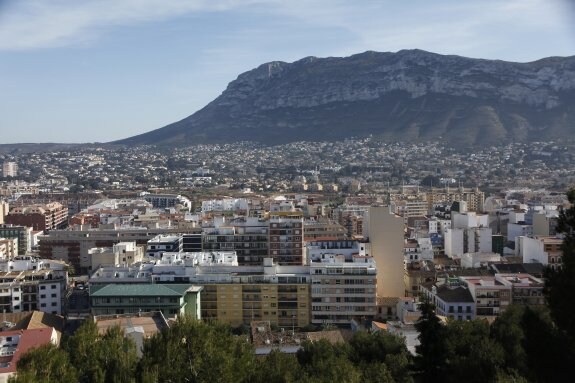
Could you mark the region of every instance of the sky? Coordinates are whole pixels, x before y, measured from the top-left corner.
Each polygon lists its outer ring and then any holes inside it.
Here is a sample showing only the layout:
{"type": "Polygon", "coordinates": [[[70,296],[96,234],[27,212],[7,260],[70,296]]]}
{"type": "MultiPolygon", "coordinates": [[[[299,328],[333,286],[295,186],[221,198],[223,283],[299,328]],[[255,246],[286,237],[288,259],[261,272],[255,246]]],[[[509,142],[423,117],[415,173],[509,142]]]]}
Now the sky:
{"type": "Polygon", "coordinates": [[[346,56],[370,50],[384,52],[418,48],[442,54],[454,54],[470,57],[526,62],[549,56],[575,56],[575,7],[572,0],[209,0],[0,0],[0,144],[34,142],[86,143],[113,141],[153,130],[191,115],[222,93],[228,84],[240,74],[269,61],[292,62],[307,56],[346,56]]]}

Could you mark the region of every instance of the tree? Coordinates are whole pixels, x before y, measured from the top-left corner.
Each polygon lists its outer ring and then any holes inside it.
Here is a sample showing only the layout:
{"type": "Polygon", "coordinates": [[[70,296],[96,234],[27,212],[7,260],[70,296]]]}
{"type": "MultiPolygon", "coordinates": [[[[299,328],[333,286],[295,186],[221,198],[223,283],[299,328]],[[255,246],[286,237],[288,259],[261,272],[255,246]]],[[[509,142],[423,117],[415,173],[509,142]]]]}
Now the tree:
{"type": "Polygon", "coordinates": [[[446,330],[435,313],[435,306],[427,300],[424,300],[421,305],[421,310],[422,314],[416,323],[415,326],[419,333],[418,337],[420,344],[416,346],[416,350],[418,357],[416,361],[419,367],[425,375],[426,381],[431,382],[443,381],[443,371],[445,370],[447,357],[446,330]]]}
{"type": "Polygon", "coordinates": [[[557,269],[547,268],[545,274],[545,286],[544,293],[554,322],[569,338],[575,344],[575,305],[573,302],[572,295],[575,291],[575,189],[571,189],[567,194],[568,199],[571,204],[569,208],[561,211],[558,222],[557,231],[564,234],[562,249],[562,263],[561,267],[557,269]]]}
{"type": "Polygon", "coordinates": [[[256,383],[286,383],[297,382],[302,379],[302,371],[297,359],[294,355],[283,353],[277,350],[273,350],[270,354],[265,357],[258,360],[257,367],[253,376],[251,382],[256,383]]]}
{"type": "Polygon", "coordinates": [[[66,352],[59,349],[51,343],[32,349],[20,358],[17,364],[17,375],[9,380],[9,382],[16,383],[52,383],[73,382],[77,381],[77,376],[76,369],[71,365],[66,352]]]}
{"type": "Polygon", "coordinates": [[[327,382],[359,383],[361,378],[361,374],[348,358],[350,351],[349,345],[345,344],[339,344],[333,345],[328,341],[324,339],[314,342],[307,341],[302,344],[302,348],[297,353],[297,359],[310,382],[327,382]]]}
{"type": "Polygon", "coordinates": [[[68,354],[72,364],[78,369],[78,381],[87,383],[114,382],[130,382],[135,381],[135,374],[137,362],[136,346],[132,340],[125,337],[123,332],[118,326],[110,328],[103,336],[99,335],[97,327],[93,321],[85,321],[72,337],[65,339],[63,347],[68,354]]]}
{"type": "Polygon", "coordinates": [[[366,368],[372,369],[373,368],[383,377],[389,374],[394,381],[401,382],[408,382],[412,380],[408,371],[411,363],[410,356],[406,347],[404,339],[392,334],[385,332],[378,332],[374,334],[360,331],[356,333],[350,341],[351,351],[349,359],[357,365],[361,365],[360,369],[364,374],[365,379],[366,368]],[[385,369],[376,365],[385,363],[385,369]]]}
{"type": "Polygon", "coordinates": [[[494,381],[500,368],[504,363],[504,352],[502,347],[494,339],[490,338],[490,327],[488,322],[483,320],[465,321],[460,321],[452,320],[448,322],[445,333],[446,339],[447,357],[443,380],[449,382],[475,382],[480,383],[494,381]]]}
{"type": "Polygon", "coordinates": [[[504,351],[505,365],[508,369],[514,369],[519,375],[527,376],[529,370],[527,360],[527,355],[524,348],[525,338],[525,333],[522,324],[522,319],[525,312],[525,306],[511,305],[506,309],[504,313],[499,316],[491,326],[491,337],[502,346],[504,351]]]}
{"type": "Polygon", "coordinates": [[[255,366],[255,358],[253,350],[246,338],[232,335],[230,327],[222,324],[210,324],[185,317],[179,317],[174,325],[149,339],[144,342],[143,355],[139,365],[139,381],[174,382],[249,382],[255,366]]]}

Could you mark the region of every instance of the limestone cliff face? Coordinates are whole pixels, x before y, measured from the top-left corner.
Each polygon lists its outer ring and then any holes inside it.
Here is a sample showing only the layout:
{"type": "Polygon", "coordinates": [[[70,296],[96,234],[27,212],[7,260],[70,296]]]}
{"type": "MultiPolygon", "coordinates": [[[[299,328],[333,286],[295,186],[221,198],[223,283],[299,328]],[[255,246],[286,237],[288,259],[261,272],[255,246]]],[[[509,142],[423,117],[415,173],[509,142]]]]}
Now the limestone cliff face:
{"type": "Polygon", "coordinates": [[[270,144],[293,141],[336,139],[371,134],[392,140],[418,140],[441,139],[464,145],[496,144],[513,140],[520,141],[560,138],[572,135],[575,128],[575,57],[552,57],[529,63],[517,63],[440,55],[419,50],[406,50],[395,53],[368,52],[344,58],[322,58],[308,57],[293,63],[270,62],[238,76],[218,98],[190,117],[152,132],[120,141],[131,144],[222,142],[254,140],[270,144]]]}

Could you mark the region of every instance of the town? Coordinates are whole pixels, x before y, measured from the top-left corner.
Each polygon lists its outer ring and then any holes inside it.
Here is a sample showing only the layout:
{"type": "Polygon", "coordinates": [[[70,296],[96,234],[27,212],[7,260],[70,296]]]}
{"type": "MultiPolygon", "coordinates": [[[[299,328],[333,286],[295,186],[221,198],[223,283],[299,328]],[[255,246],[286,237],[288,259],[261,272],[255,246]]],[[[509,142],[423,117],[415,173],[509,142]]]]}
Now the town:
{"type": "MultiPolygon", "coordinates": [[[[129,334],[145,329],[144,338],[155,334],[180,315],[225,324],[249,334],[257,353],[266,354],[275,349],[291,352],[312,335],[379,330],[402,336],[410,353],[415,355],[419,340],[415,324],[421,315],[422,298],[434,303],[437,315],[447,321],[496,320],[510,305],[544,306],[544,269],[562,267],[562,238],[556,230],[561,210],[570,206],[565,193],[575,178],[572,147],[554,142],[511,145],[480,150],[457,150],[438,144],[387,144],[370,138],[342,142],[294,143],[268,148],[251,143],[197,146],[180,149],[145,147],[110,149],[93,147],[70,151],[2,154],[3,178],[0,188],[0,264],[1,274],[0,299],[4,317],[2,338],[21,330],[21,346],[13,344],[13,361],[39,342],[54,342],[58,335],[22,340],[37,329],[21,323],[41,323],[55,333],[72,334],[82,321],[93,320],[101,330],[117,324],[129,334]]],[[[15,373],[15,363],[5,363],[0,370],[5,377],[15,373]]]]}

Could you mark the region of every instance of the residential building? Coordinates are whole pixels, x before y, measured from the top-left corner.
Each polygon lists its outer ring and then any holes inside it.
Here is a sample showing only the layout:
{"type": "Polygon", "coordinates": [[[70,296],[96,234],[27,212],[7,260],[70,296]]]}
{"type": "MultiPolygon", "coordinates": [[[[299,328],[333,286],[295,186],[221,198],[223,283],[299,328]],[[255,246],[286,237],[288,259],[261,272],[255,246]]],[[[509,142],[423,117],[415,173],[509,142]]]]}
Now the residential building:
{"type": "Polygon", "coordinates": [[[304,222],[304,241],[327,240],[343,240],[347,237],[346,230],[342,225],[335,223],[328,219],[324,218],[325,219],[314,220],[310,220],[306,219],[304,222]]]}
{"type": "Polygon", "coordinates": [[[191,208],[191,201],[186,197],[180,195],[170,194],[143,194],[142,198],[151,203],[154,208],[164,209],[167,208],[171,208],[179,206],[181,210],[185,210],[189,211],[191,208]]]}
{"type": "MultiPolygon", "coordinates": [[[[120,242],[130,242],[134,241],[138,245],[143,245],[147,246],[149,240],[160,234],[171,235],[180,235],[182,229],[174,228],[155,228],[135,227],[103,228],[94,229],[82,227],[75,230],[58,231],[54,230],[39,237],[39,245],[40,257],[51,259],[59,259],[69,263],[74,267],[77,273],[86,273],[90,266],[88,253],[90,249],[98,247],[110,247],[120,242]]],[[[198,232],[202,229],[193,228],[188,231],[183,231],[190,233],[198,232]]]]}
{"type": "Polygon", "coordinates": [[[473,320],[476,316],[476,307],[474,299],[469,289],[457,278],[447,278],[447,280],[433,283],[426,283],[421,285],[421,290],[424,296],[428,298],[430,302],[434,304],[436,308],[436,314],[438,315],[457,320],[473,320]]]}
{"type": "Polygon", "coordinates": [[[478,276],[476,277],[470,276],[468,277],[459,277],[460,281],[463,282],[471,294],[475,303],[475,314],[476,318],[484,318],[493,320],[505,310],[513,301],[511,294],[512,290],[510,285],[499,280],[494,276],[478,276]]]}
{"type": "Polygon", "coordinates": [[[496,280],[507,286],[511,286],[512,302],[513,304],[533,306],[540,306],[545,304],[545,300],[543,292],[544,286],[543,280],[526,273],[515,273],[513,274],[495,274],[496,280]]]}
{"type": "Polygon", "coordinates": [[[173,318],[180,315],[188,315],[200,319],[201,317],[200,299],[201,286],[193,286],[189,284],[171,284],[167,285],[161,284],[109,284],[105,285],[92,285],[90,291],[90,302],[92,315],[124,314],[136,314],[142,312],[161,311],[166,318],[173,318]]]}
{"type": "Polygon", "coordinates": [[[469,228],[455,228],[447,229],[445,235],[445,240],[444,244],[445,248],[445,254],[451,258],[467,253],[475,253],[479,252],[490,253],[492,250],[492,229],[488,227],[473,227],[469,228]]]}
{"type": "Polygon", "coordinates": [[[13,258],[18,255],[18,240],[15,238],[0,238],[0,260],[8,260],[13,258]]]}
{"type": "Polygon", "coordinates": [[[202,249],[205,251],[236,251],[239,265],[263,265],[263,259],[269,256],[269,223],[261,219],[250,217],[240,217],[228,221],[223,217],[218,217],[213,220],[212,225],[203,228],[203,242],[202,249]]]}
{"type": "Polygon", "coordinates": [[[377,272],[374,259],[369,256],[353,255],[347,258],[342,254],[326,253],[311,258],[310,270],[312,289],[311,293],[312,299],[311,322],[315,324],[331,323],[336,324],[348,324],[353,320],[367,320],[374,319],[377,314],[377,272]]]}
{"type": "Polygon", "coordinates": [[[9,206],[8,202],[4,201],[5,200],[0,199],[0,225],[4,224],[4,217],[8,214],[9,210],[9,206]]]}
{"type": "Polygon", "coordinates": [[[18,164],[15,162],[8,161],[4,161],[3,164],[3,177],[16,177],[18,173],[18,164]]]}
{"type": "Polygon", "coordinates": [[[42,205],[16,206],[11,207],[5,218],[5,222],[8,224],[32,227],[34,231],[43,230],[51,230],[63,228],[67,226],[68,214],[67,208],[58,202],[52,202],[42,205]]]}
{"type": "Polygon", "coordinates": [[[289,211],[285,212],[276,212],[271,215],[269,221],[269,245],[270,257],[277,263],[281,265],[301,265],[305,263],[304,254],[304,235],[303,216],[301,212],[289,211]]]}
{"type": "Polygon", "coordinates": [[[164,253],[175,252],[182,252],[183,248],[183,240],[182,236],[178,234],[172,235],[160,234],[153,238],[148,241],[146,251],[146,257],[154,259],[162,259],[164,253]]]}
{"type": "Polygon", "coordinates": [[[131,265],[135,263],[142,262],[144,258],[144,248],[141,246],[137,246],[135,242],[121,242],[110,248],[94,248],[89,250],[88,252],[90,267],[90,271],[104,265],[131,265]]]}
{"type": "Polygon", "coordinates": [[[555,209],[551,210],[546,210],[533,214],[533,236],[555,236],[557,233],[557,228],[559,216],[559,211],[555,209]]]}
{"type": "Polygon", "coordinates": [[[42,260],[27,256],[8,261],[0,262],[0,310],[7,312],[20,312],[37,310],[54,314],[62,314],[65,310],[65,296],[67,285],[67,272],[64,264],[58,263],[48,260],[42,260]]]}
{"type": "Polygon", "coordinates": [[[17,240],[17,255],[24,255],[31,251],[32,245],[32,227],[9,225],[0,225],[0,238],[13,239],[17,240]]]}
{"type": "Polygon", "coordinates": [[[522,257],[524,263],[539,263],[546,266],[549,265],[551,268],[556,269],[561,267],[563,253],[562,249],[563,239],[556,237],[537,237],[533,238],[522,236],[516,238],[515,243],[515,249],[516,255],[522,257]]]}
{"type": "Polygon", "coordinates": [[[400,297],[404,295],[403,273],[404,267],[403,247],[404,241],[404,221],[402,217],[390,213],[388,207],[370,207],[367,216],[367,225],[364,225],[365,237],[369,242],[370,248],[369,254],[374,258],[378,268],[377,275],[377,293],[378,297],[400,297]]]}

